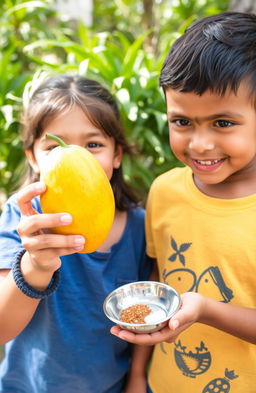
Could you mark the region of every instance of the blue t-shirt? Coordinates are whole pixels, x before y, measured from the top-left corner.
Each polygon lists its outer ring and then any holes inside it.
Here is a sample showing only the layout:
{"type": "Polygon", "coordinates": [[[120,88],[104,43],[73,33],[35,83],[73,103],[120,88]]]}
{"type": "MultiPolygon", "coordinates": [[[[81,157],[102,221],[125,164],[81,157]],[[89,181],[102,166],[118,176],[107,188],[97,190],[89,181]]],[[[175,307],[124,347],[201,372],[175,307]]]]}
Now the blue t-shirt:
{"type": "MultiPolygon", "coordinates": [[[[114,244],[109,252],[94,252],[90,254],[74,254],[62,257],[61,276],[61,282],[59,288],[49,297],[41,301],[31,321],[19,336],[7,343],[5,347],[5,357],[0,366],[0,393],[121,393],[125,376],[129,368],[130,353],[131,345],[110,334],[109,330],[112,324],[103,313],[103,303],[106,296],[113,290],[119,286],[129,282],[147,279],[149,275],[150,265],[145,256],[144,219],[144,209],[137,208],[128,210],[127,223],[123,234],[118,243],[114,244]]],[[[19,237],[15,229],[20,219],[20,213],[14,195],[7,202],[0,220],[0,269],[11,268],[15,254],[22,248],[19,237]]],[[[33,203],[37,211],[41,212],[39,200],[35,199],[33,203]]]]}

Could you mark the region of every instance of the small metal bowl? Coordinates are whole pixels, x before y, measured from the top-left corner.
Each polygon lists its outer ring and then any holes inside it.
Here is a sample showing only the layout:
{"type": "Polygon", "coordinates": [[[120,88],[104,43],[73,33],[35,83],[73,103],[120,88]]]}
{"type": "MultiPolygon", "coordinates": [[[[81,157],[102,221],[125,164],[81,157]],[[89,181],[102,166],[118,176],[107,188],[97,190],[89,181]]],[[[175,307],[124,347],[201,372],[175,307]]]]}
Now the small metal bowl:
{"type": "Polygon", "coordinates": [[[135,333],[150,333],[158,331],[168,324],[168,320],[179,310],[181,303],[181,298],[175,289],[164,283],[151,281],[139,281],[121,286],[112,292],[106,297],[103,307],[105,315],[113,322],[118,325],[123,329],[129,330],[135,333]],[[131,306],[140,304],[150,306],[152,313],[147,316],[147,323],[140,324],[124,322],[120,320],[120,315],[123,310],[131,306]]]}

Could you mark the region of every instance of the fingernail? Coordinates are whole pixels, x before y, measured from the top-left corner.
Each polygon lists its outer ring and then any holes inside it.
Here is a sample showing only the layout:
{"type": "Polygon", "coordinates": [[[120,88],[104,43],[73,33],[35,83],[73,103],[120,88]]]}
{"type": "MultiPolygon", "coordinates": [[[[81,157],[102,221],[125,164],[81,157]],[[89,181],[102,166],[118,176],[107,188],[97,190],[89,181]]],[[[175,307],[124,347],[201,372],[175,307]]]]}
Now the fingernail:
{"type": "Polygon", "coordinates": [[[68,214],[64,214],[60,216],[60,221],[65,224],[68,224],[72,222],[72,216],[68,214]]]}
{"type": "Polygon", "coordinates": [[[178,320],[174,320],[173,322],[172,320],[172,327],[175,331],[176,327],[177,329],[179,325],[179,321],[178,320]]]}
{"type": "Polygon", "coordinates": [[[78,245],[84,244],[85,243],[85,239],[81,236],[76,236],[74,239],[74,243],[78,245]]]}
{"type": "Polygon", "coordinates": [[[82,250],[84,247],[84,245],[80,245],[73,248],[77,251],[78,251],[82,250]]]}

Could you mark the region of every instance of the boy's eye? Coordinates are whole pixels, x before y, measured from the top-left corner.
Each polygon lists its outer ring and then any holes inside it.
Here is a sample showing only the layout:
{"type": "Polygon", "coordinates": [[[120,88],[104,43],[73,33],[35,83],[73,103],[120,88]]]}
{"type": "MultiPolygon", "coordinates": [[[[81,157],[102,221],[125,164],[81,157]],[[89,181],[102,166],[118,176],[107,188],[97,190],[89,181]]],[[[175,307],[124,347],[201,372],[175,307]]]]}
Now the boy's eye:
{"type": "Polygon", "coordinates": [[[224,128],[229,127],[233,125],[233,123],[227,120],[218,120],[217,122],[216,120],[216,125],[221,128],[224,128]]]}
{"type": "Polygon", "coordinates": [[[190,125],[190,124],[189,120],[185,119],[175,119],[170,122],[172,123],[178,126],[178,127],[182,127],[185,126],[190,125]]]}

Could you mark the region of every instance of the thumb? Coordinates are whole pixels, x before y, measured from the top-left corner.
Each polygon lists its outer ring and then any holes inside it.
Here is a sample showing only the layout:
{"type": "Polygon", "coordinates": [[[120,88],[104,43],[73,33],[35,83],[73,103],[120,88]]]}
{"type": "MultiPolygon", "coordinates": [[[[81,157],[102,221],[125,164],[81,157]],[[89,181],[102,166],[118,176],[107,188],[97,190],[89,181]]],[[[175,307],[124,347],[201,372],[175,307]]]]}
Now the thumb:
{"type": "Polygon", "coordinates": [[[169,320],[169,328],[174,331],[175,330],[180,326],[180,322],[177,318],[176,315],[175,317],[169,320]]]}
{"type": "Polygon", "coordinates": [[[188,323],[189,322],[187,313],[182,309],[180,309],[169,321],[169,328],[172,330],[176,330],[177,328],[182,326],[188,323]]]}

